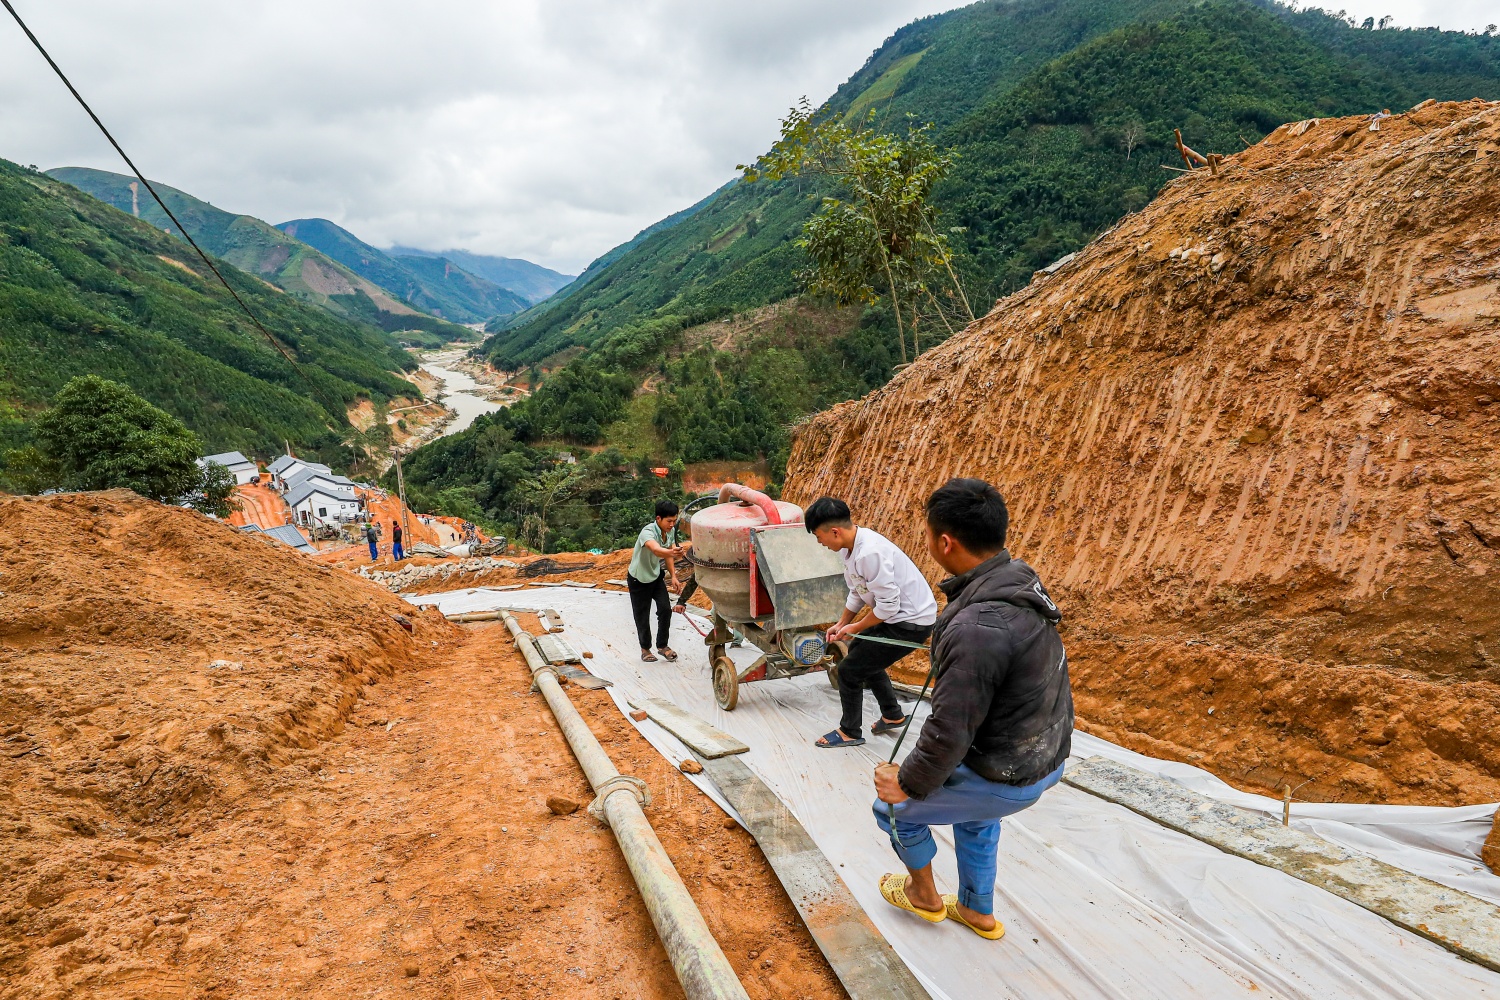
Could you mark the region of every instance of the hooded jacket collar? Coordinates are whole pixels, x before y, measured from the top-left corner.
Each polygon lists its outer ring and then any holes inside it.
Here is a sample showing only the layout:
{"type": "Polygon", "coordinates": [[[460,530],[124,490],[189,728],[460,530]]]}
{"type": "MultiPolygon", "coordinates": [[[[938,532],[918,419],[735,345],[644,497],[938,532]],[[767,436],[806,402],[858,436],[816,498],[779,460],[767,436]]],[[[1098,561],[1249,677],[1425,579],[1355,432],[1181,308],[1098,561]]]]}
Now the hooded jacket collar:
{"type": "Polygon", "coordinates": [[[944,623],[969,604],[980,602],[1006,603],[1031,610],[1054,624],[1061,620],[1061,614],[1034,570],[1027,563],[1012,558],[1007,549],[1002,551],[965,573],[944,580],[939,585],[949,602],[942,615],[944,623]]]}

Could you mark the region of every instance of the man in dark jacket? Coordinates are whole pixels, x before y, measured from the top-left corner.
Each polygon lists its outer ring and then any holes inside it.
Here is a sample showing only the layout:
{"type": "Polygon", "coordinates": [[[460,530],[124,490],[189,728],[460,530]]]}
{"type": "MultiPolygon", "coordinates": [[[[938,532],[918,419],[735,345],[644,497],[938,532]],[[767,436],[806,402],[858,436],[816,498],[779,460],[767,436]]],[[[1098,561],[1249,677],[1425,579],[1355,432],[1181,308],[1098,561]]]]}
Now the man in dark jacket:
{"type": "Polygon", "coordinates": [[[933,631],[931,653],[936,672],[930,714],[911,753],[900,766],[884,763],[876,769],[874,816],[910,873],[906,876],[888,874],[881,879],[881,893],[891,903],[934,922],[951,917],[986,938],[997,939],[1005,932],[992,913],[1001,819],[1033,804],[1059,780],[1071,748],[1073,712],[1066,656],[1055,626],[1062,617],[1033,569],[1004,550],[1009,514],[997,489],[980,479],[953,479],[935,492],[925,505],[928,553],[953,576],[939,585],[949,600],[933,631]],[[930,866],[936,852],[931,825],[952,825],[961,891],[956,895],[939,895],[930,866]]]}

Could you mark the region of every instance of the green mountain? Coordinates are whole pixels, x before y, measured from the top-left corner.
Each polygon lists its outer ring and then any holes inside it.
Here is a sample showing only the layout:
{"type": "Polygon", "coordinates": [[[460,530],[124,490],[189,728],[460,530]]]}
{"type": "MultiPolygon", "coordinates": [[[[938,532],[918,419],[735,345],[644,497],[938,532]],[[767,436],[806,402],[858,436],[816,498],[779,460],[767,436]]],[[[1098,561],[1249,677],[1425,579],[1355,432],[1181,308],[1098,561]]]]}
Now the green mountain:
{"type": "MultiPolygon", "coordinates": [[[[397,373],[414,368],[414,361],[381,329],[338,317],[233,266],[220,264],[226,279],[299,364],[295,369],[258,333],[187,245],[149,222],[98,201],[71,185],[0,159],[0,453],[29,440],[28,420],[71,376],[93,373],[124,383],[198,432],[212,452],[235,449],[264,458],[280,451],[284,440],[336,462],[349,460],[341,442],[349,430],[346,409],[364,398],[378,403],[417,392],[397,373]]],[[[232,217],[221,233],[221,246],[236,234],[265,235],[232,217]]],[[[224,221],[208,213],[186,225],[224,221]]]]}
{"type": "MultiPolygon", "coordinates": [[[[231,213],[161,182],[152,182],[159,194],[203,249],[297,297],[345,317],[369,319],[380,313],[416,319],[418,311],[375,283],[259,219],[231,213]]],[[[178,235],[169,218],[132,176],[89,168],[65,167],[47,171],[48,175],[73,186],[174,236],[178,235]]],[[[388,329],[400,328],[399,323],[390,323],[388,329]]]]}
{"type": "MultiPolygon", "coordinates": [[[[1261,0],[987,0],[914,22],[895,33],[826,103],[826,107],[904,129],[907,115],[938,125],[940,143],[957,149],[960,167],[936,194],[951,223],[963,227],[971,301],[987,302],[1024,284],[1034,270],[1081,246],[1124,214],[1144,205],[1171,175],[1160,166],[1180,166],[1171,135],[1176,126],[1199,151],[1233,152],[1288,120],[1408,107],[1420,100],[1500,96],[1500,38],[1426,29],[1366,30],[1315,9],[1299,12],[1261,0]],[[1128,151],[1122,141],[1126,128],[1139,129],[1143,141],[1128,151]]],[[[590,347],[612,332],[647,320],[689,325],[794,295],[801,254],[792,243],[823,192],[814,182],[735,183],[598,260],[559,298],[498,324],[485,350],[507,367],[537,362],[574,347],[590,347]]]]}
{"type": "MultiPolygon", "coordinates": [[[[1500,38],[1424,29],[1371,31],[1317,10],[1299,12],[1260,0],[988,0],[912,23],[892,36],[825,105],[860,116],[873,112],[880,127],[905,128],[908,114],[937,126],[939,144],[956,149],[959,165],[934,194],[948,226],[961,227],[959,269],[976,308],[1028,282],[1035,270],[1072,251],[1148,201],[1180,165],[1172,128],[1201,152],[1232,153],[1288,121],[1407,108],[1423,99],[1500,98],[1500,38]]],[[[795,295],[803,257],[794,242],[825,191],[809,179],[732,184],[605,255],[558,295],[495,328],[482,350],[504,367],[541,369],[543,381],[528,398],[414,454],[406,464],[407,486],[436,506],[483,515],[512,535],[537,517],[526,482],[556,468],[555,448],[603,445],[581,483],[588,487],[620,463],[616,445],[650,457],[652,465],[767,457],[776,478],[792,424],[807,413],[879,388],[892,376],[894,323],[884,307],[836,311],[795,295]]],[[[601,500],[590,496],[549,510],[550,545],[628,543],[601,500]]]]}
{"type": "Polygon", "coordinates": [[[522,259],[477,254],[462,250],[448,250],[436,252],[395,245],[387,252],[398,259],[415,257],[447,259],[471,274],[484,278],[501,288],[514,293],[530,305],[546,299],[573,281],[577,276],[564,274],[522,259]]]}
{"type": "Polygon", "coordinates": [[[528,300],[488,280],[470,273],[446,258],[418,256],[392,256],[365,243],[338,225],[323,219],[301,219],[279,224],[276,228],[312,247],[390,292],[408,306],[456,323],[483,322],[495,316],[519,312],[531,304],[528,300]]]}

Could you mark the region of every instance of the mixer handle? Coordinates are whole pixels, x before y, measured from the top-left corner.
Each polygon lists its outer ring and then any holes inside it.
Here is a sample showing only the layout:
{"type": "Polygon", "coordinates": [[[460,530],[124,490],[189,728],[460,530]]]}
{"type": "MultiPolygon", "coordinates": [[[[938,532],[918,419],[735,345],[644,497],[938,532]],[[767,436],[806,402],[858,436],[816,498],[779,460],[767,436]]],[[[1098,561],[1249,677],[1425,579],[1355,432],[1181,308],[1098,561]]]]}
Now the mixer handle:
{"type": "Polygon", "coordinates": [[[783,524],[780,512],[775,503],[764,493],[739,484],[729,483],[721,487],[718,497],[719,504],[726,503],[732,497],[744,503],[757,506],[764,512],[768,526],[783,524]]]}

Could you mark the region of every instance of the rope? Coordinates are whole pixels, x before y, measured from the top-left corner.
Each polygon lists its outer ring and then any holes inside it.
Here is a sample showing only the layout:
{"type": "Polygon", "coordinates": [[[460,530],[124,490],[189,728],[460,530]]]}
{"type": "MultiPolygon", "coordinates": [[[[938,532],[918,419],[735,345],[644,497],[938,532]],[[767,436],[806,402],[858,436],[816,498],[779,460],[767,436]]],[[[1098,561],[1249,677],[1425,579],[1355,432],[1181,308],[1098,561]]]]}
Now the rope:
{"type": "MultiPolygon", "coordinates": [[[[918,708],[934,678],[936,670],[936,662],[932,661],[924,683],[912,711],[908,715],[886,763],[894,763],[897,754],[909,730],[918,708]]],[[[887,803],[889,822],[889,834],[893,848],[900,856],[903,846],[900,841],[897,831],[894,803],[887,803]]],[[[901,645],[916,645],[893,640],[884,641],[901,645]]],[[[869,637],[872,641],[878,637],[869,637]]]]}
{"type": "MultiPolygon", "coordinates": [[[[21,17],[9,0],[0,0],[2,4],[100,131],[148,191],[157,204],[174,224],[181,235],[203,261],[255,327],[304,380],[315,394],[321,395],[317,386],[297,362],[258,319],[166,204],[149,180],[144,176],[21,17]]],[[[340,406],[329,409],[330,414],[342,411],[340,406]]]]}

